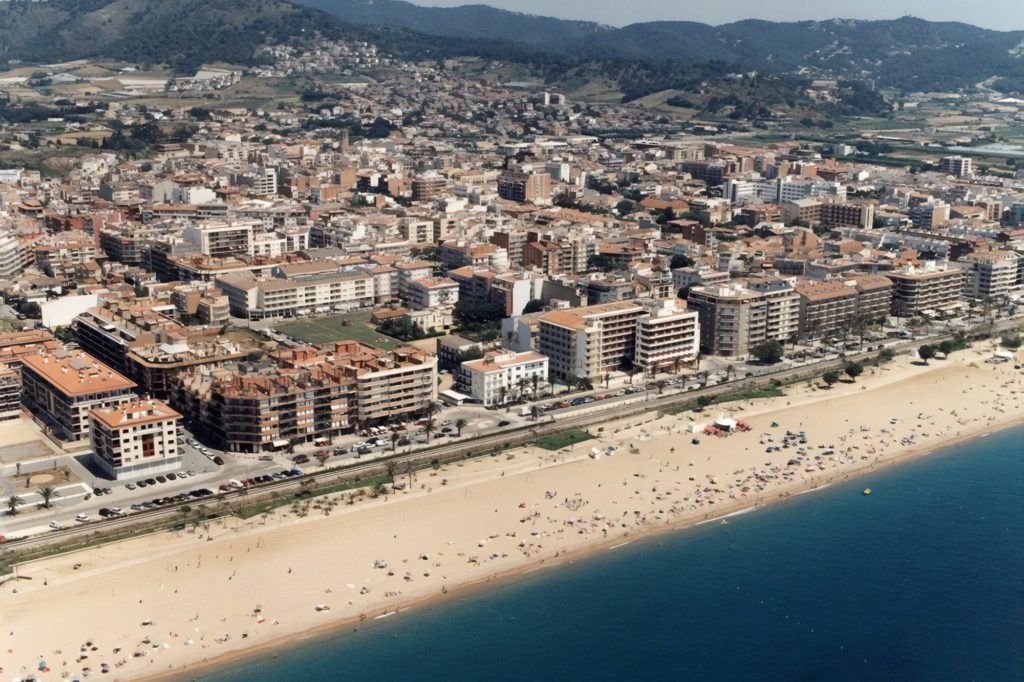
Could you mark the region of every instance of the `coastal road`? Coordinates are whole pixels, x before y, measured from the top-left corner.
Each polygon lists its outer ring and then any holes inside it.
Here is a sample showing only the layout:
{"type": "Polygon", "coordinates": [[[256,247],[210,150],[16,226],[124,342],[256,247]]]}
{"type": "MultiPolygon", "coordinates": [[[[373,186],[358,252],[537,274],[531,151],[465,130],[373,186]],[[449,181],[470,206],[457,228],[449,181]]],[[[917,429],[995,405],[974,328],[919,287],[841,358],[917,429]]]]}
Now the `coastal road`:
{"type": "MultiPolygon", "coordinates": [[[[645,399],[618,403],[610,400],[578,406],[592,409],[575,411],[566,410],[531,425],[490,434],[471,439],[441,444],[372,461],[316,472],[255,487],[249,490],[224,493],[219,499],[230,501],[244,495],[253,500],[302,492],[313,478],[319,487],[358,480],[386,473],[388,462],[394,462],[400,473],[406,464],[421,465],[437,461],[442,462],[466,455],[505,447],[534,440],[538,437],[574,429],[601,425],[615,419],[640,413],[652,413],[664,408],[691,403],[701,396],[716,397],[735,392],[767,386],[776,381],[784,383],[820,375],[825,372],[840,369],[848,362],[870,360],[881,351],[873,350],[849,354],[844,357],[788,368],[750,378],[739,379],[703,389],[663,395],[647,395],[645,399]]],[[[203,500],[194,500],[108,519],[32,537],[10,539],[0,547],[4,551],[35,549],[81,539],[90,534],[122,532],[134,526],[172,519],[182,515],[180,508],[185,505],[195,506],[203,504],[203,500]]],[[[950,337],[938,336],[932,338],[903,341],[886,347],[897,353],[912,351],[925,342],[934,343],[950,337]]],[[[1015,327],[1020,320],[1008,320],[994,325],[994,332],[1015,327]]],[[[219,498],[207,498],[207,504],[219,498]]]]}

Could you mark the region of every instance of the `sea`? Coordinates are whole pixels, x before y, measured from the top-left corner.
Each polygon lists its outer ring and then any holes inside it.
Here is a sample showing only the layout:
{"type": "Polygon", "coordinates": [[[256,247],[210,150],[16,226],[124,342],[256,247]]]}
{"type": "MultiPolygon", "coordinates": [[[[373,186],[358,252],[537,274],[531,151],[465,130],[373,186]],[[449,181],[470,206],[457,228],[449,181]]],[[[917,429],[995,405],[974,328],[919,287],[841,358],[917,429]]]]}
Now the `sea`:
{"type": "Polygon", "coordinates": [[[738,516],[643,539],[558,567],[546,568],[446,603],[414,609],[265,654],[199,676],[205,682],[380,680],[450,681],[597,680],[1024,680],[1024,429],[1013,429],[964,443],[850,482],[829,486],[738,516]]]}

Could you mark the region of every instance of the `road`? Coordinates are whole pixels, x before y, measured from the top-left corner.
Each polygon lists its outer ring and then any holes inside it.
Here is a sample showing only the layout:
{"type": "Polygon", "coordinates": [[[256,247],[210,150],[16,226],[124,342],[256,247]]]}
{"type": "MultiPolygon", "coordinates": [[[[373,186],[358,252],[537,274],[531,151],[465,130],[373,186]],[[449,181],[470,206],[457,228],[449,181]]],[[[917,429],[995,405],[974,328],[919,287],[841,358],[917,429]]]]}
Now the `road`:
{"type": "MultiPolygon", "coordinates": [[[[641,412],[652,412],[671,406],[693,402],[700,396],[716,397],[725,394],[769,385],[774,381],[785,383],[840,369],[848,362],[870,360],[879,353],[877,349],[781,369],[751,378],[742,378],[694,391],[678,390],[659,395],[654,391],[646,392],[550,412],[537,422],[488,434],[390,455],[386,448],[379,450],[373,460],[307,472],[304,476],[280,480],[245,491],[226,492],[223,496],[227,501],[245,494],[253,501],[274,494],[287,494],[300,492],[308,479],[315,478],[318,487],[359,479],[387,472],[385,461],[394,461],[400,472],[406,463],[420,465],[436,460],[443,461],[464,455],[534,440],[540,436],[603,424],[609,421],[641,412]]],[[[3,544],[5,551],[53,545],[95,531],[116,532],[136,524],[169,519],[181,513],[178,508],[184,504],[198,505],[203,501],[197,500],[138,512],[122,517],[110,518],[30,537],[10,540],[3,544]]],[[[179,492],[205,486],[216,491],[214,481],[225,482],[238,469],[223,469],[207,476],[190,478],[176,488],[179,492]]],[[[886,348],[897,353],[913,351],[924,342],[936,343],[950,336],[934,336],[926,339],[913,339],[886,344],[886,348]]],[[[261,469],[276,470],[278,463],[259,462],[254,454],[253,475],[261,469]]],[[[1020,321],[1014,319],[995,323],[994,332],[1015,327],[1020,321]]],[[[112,498],[102,506],[124,506],[121,499],[112,498]]],[[[148,499],[155,493],[148,488],[138,499],[148,499]]],[[[161,496],[173,494],[171,486],[159,491],[161,496]]]]}

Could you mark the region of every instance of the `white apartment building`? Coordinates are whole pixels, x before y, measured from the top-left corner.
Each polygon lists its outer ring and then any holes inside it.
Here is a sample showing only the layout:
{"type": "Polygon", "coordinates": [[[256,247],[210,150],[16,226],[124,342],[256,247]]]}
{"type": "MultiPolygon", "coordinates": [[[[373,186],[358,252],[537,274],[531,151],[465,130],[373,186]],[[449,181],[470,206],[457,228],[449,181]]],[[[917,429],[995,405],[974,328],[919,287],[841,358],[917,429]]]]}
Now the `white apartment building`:
{"type": "Polygon", "coordinates": [[[637,332],[634,365],[652,374],[662,371],[677,370],[680,365],[688,365],[696,360],[699,352],[698,313],[687,309],[686,302],[673,298],[659,300],[655,299],[642,301],[647,314],[637,319],[637,332]]]}
{"type": "Polygon", "coordinates": [[[425,310],[435,308],[451,308],[459,301],[459,283],[447,278],[425,278],[408,281],[405,291],[405,300],[408,306],[415,310],[425,310]]]}
{"type": "Polygon", "coordinates": [[[457,386],[485,406],[500,405],[515,399],[524,394],[530,397],[535,381],[538,388],[546,384],[549,368],[549,361],[547,357],[534,351],[494,353],[482,359],[463,362],[460,367],[457,386]]]}
{"type": "Polygon", "coordinates": [[[215,221],[204,222],[190,225],[183,231],[184,238],[199,248],[203,254],[220,258],[231,256],[240,256],[253,255],[254,231],[261,231],[260,222],[239,220],[227,222],[215,221]]]}
{"type": "Polygon", "coordinates": [[[260,167],[253,175],[253,183],[250,193],[256,196],[272,196],[277,194],[278,190],[278,178],[276,169],[271,167],[260,167]]]}
{"type": "Polygon", "coordinates": [[[226,275],[217,279],[217,285],[228,297],[232,315],[253,320],[269,318],[291,317],[348,312],[372,307],[375,303],[374,276],[364,270],[348,270],[292,278],[282,277],[258,280],[249,274],[226,275]]]}
{"type": "Polygon", "coordinates": [[[676,357],[689,358],[700,334],[695,314],[679,308],[672,300],[645,299],[614,302],[580,308],[552,311],[539,316],[538,350],[549,358],[550,376],[560,380],[600,380],[605,373],[618,370],[630,362],[652,372],[674,365],[676,357]],[[642,345],[638,362],[638,345],[642,345]]]}
{"type": "Polygon", "coordinates": [[[975,299],[994,298],[1006,295],[1016,286],[1021,256],[1011,251],[993,251],[973,253],[962,257],[958,263],[965,273],[963,297],[975,299]]]}
{"type": "Polygon", "coordinates": [[[158,400],[143,400],[90,410],[91,441],[93,448],[92,461],[112,478],[118,480],[175,471],[180,468],[182,459],[179,444],[178,425],[182,415],[158,400]]]}

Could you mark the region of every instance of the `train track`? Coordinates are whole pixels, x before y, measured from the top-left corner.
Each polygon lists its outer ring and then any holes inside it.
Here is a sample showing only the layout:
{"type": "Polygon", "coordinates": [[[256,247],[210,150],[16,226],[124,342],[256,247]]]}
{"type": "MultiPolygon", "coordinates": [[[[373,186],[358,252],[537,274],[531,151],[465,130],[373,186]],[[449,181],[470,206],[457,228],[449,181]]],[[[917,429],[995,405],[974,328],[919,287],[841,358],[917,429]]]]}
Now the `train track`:
{"type": "MultiPolygon", "coordinates": [[[[478,437],[470,440],[444,444],[357,464],[316,472],[257,486],[247,490],[235,490],[218,494],[216,498],[199,498],[175,503],[162,507],[91,522],[86,525],[52,531],[43,535],[12,539],[0,544],[0,552],[6,553],[42,549],[70,540],[100,539],[104,536],[113,536],[136,527],[143,529],[150,525],[182,515],[181,507],[203,504],[208,500],[227,503],[241,499],[263,500],[278,495],[302,492],[307,489],[331,486],[387,473],[390,461],[397,467],[407,464],[418,465],[435,461],[442,463],[465,455],[532,441],[539,437],[577,428],[584,428],[631,415],[694,402],[701,396],[715,397],[744,390],[768,386],[775,382],[786,382],[820,375],[825,372],[841,368],[850,361],[865,361],[875,357],[882,351],[870,350],[832,359],[727,382],[703,389],[652,396],[648,399],[588,408],[578,414],[567,412],[546,422],[478,437]]],[[[924,344],[950,339],[951,335],[940,335],[923,339],[906,341],[887,348],[898,354],[924,344]]],[[[994,332],[1016,327],[1020,320],[1012,320],[993,327],[994,332]]]]}

